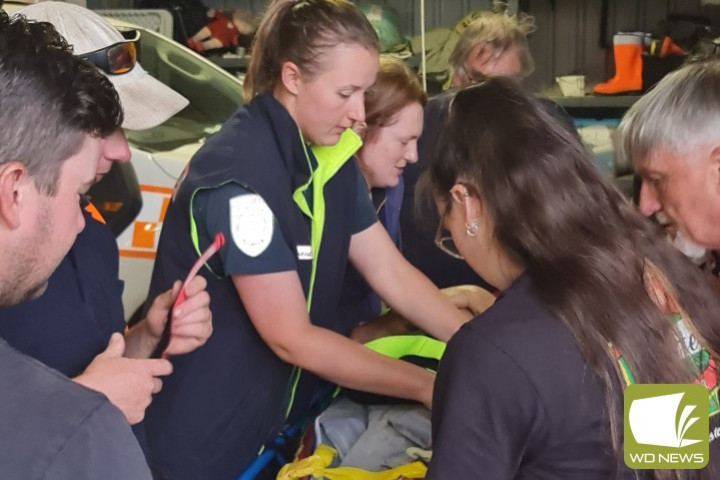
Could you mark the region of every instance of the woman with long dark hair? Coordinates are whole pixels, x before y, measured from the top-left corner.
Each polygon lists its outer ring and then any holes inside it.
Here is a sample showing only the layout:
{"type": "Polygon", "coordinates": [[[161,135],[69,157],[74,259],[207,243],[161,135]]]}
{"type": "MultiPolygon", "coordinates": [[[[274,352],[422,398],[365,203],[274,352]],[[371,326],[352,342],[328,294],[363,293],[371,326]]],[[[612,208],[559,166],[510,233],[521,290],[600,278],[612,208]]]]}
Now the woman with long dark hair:
{"type": "MultiPolygon", "coordinates": [[[[720,348],[720,302],[706,277],[667,242],[659,230],[640,215],[621,193],[595,171],[581,143],[547,114],[532,96],[522,91],[511,79],[495,78],[457,93],[434,152],[425,186],[441,215],[436,244],[450,253],[462,257],[479,275],[503,291],[495,305],[463,327],[450,341],[438,372],[433,405],[433,459],[426,479],[508,478],[596,479],[619,478],[713,478],[712,465],[702,470],[631,471],[623,464],[623,392],[628,383],[704,383],[710,392],[711,427],[717,420],[712,411],[717,399],[715,359],[720,348]]],[[[718,442],[712,442],[710,460],[720,461],[718,442]]]]}

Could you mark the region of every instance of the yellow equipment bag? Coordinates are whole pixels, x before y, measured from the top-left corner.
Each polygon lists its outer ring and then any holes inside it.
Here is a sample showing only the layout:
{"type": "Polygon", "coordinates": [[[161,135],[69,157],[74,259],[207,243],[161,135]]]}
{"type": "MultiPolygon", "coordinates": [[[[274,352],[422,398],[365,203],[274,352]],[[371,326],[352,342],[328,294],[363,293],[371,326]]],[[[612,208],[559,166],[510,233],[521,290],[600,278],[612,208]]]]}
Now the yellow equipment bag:
{"type": "Polygon", "coordinates": [[[418,461],[396,467],[392,469],[380,472],[371,472],[351,467],[328,468],[337,452],[334,448],[320,444],[312,455],[285,465],[278,474],[277,480],[292,480],[299,479],[309,476],[315,479],[323,478],[329,480],[396,480],[402,477],[413,479],[424,479],[427,468],[422,462],[418,461]]]}

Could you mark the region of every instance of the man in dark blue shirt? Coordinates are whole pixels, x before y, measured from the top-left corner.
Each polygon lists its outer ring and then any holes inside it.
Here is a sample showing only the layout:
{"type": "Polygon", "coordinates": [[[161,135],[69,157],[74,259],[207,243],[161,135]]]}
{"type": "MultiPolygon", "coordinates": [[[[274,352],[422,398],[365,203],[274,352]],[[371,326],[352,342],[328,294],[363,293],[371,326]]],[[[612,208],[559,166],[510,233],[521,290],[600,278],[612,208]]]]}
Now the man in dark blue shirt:
{"type": "MultiPolygon", "coordinates": [[[[122,120],[122,110],[112,84],[90,67],[79,62],[65,42],[50,25],[32,23],[20,17],[12,21],[0,10],[0,123],[4,126],[0,131],[0,307],[39,297],[46,290],[50,274],[60,262],[86,223],[77,199],[93,185],[102,149],[102,138],[118,128],[122,120]]],[[[121,413],[102,395],[85,388],[12,348],[4,340],[0,342],[0,478],[73,479],[150,479],[150,472],[138,445],[121,413]]],[[[0,314],[0,325],[5,323],[5,316],[0,314]]]]}
{"type": "MultiPolygon", "coordinates": [[[[141,421],[153,395],[161,389],[160,377],[169,374],[172,368],[167,360],[149,359],[162,335],[170,308],[179,291],[179,285],[157,297],[144,320],[126,332],[121,296],[123,284],[118,277],[118,250],[113,235],[105,225],[85,213],[86,226],[50,279],[47,291],[39,298],[1,311],[0,336],[18,350],[71,377],[81,384],[105,394],[124,414],[131,425],[141,421]]],[[[117,30],[96,14],[79,6],[56,2],[44,2],[24,8],[21,13],[28,18],[60,25],[60,32],[72,45],[75,54],[97,63],[98,72],[106,74],[115,67],[99,61],[96,53],[110,46],[137,53],[135,42],[126,40],[117,30]]],[[[187,105],[187,100],[150,76],[136,63],[130,62],[127,73],[104,76],[116,86],[125,115],[123,126],[140,129],[155,126],[165,121],[187,105]]],[[[205,343],[212,330],[208,295],[204,290],[205,280],[198,277],[185,290],[187,298],[173,320],[173,340],[169,352],[173,354],[186,353],[205,343]]],[[[118,128],[102,137],[95,181],[109,171],[113,162],[129,162],[131,154],[122,129],[118,128]]]]}

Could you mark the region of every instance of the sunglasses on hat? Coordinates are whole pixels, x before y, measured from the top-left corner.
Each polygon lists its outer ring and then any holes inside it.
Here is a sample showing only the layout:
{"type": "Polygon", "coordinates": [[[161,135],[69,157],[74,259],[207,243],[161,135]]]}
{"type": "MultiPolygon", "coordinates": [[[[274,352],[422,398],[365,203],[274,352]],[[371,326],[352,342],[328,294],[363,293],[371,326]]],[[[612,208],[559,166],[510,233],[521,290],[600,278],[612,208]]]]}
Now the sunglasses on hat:
{"type": "Polygon", "coordinates": [[[136,30],[121,31],[125,40],[97,50],[77,56],[81,59],[88,61],[104,71],[108,74],[117,75],[127,73],[133,69],[137,60],[137,43],[140,38],[140,31],[136,30]]]}

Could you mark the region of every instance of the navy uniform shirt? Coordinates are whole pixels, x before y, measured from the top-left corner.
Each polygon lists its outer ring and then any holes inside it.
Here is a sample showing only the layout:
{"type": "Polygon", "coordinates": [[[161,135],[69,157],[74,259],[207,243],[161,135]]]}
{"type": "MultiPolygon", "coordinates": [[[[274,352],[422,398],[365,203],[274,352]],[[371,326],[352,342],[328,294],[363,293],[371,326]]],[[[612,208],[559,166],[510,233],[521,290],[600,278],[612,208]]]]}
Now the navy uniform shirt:
{"type": "MultiPolygon", "coordinates": [[[[275,216],[261,197],[254,192],[233,181],[217,188],[197,191],[192,204],[193,214],[197,222],[198,244],[201,249],[206,248],[218,232],[222,232],[225,238],[225,244],[214,257],[209,260],[208,265],[217,276],[226,277],[237,275],[258,275],[296,270],[296,255],[282,234],[275,216]],[[238,209],[249,212],[238,220],[232,217],[238,209]]],[[[227,386],[220,396],[227,395],[236,388],[248,394],[247,400],[240,398],[237,402],[246,406],[232,419],[232,425],[227,429],[248,428],[249,432],[241,433],[247,443],[252,444],[257,435],[243,418],[255,416],[261,418],[268,413],[258,410],[256,391],[265,390],[263,382],[283,382],[284,379],[274,378],[266,371],[257,373],[262,379],[247,378],[233,370],[236,377],[226,374],[222,367],[217,367],[217,374],[227,386]]],[[[351,234],[359,233],[377,222],[377,217],[365,187],[363,178],[358,171],[357,181],[363,183],[356,201],[355,215],[352,221],[351,234]]],[[[303,372],[298,382],[296,404],[302,391],[304,398],[313,398],[317,389],[325,383],[309,372],[303,372]]],[[[204,418],[207,424],[214,425],[218,419],[216,409],[200,406],[198,418],[190,419],[187,425],[174,425],[180,429],[194,429],[193,425],[204,418]]],[[[156,463],[152,466],[163,472],[168,472],[168,478],[176,478],[171,469],[180,467],[173,464],[167,464],[165,447],[161,450],[156,446],[151,457],[156,463]]],[[[252,327],[253,331],[244,337],[244,344],[232,345],[243,356],[249,355],[259,347],[254,343],[262,341],[252,327]]],[[[207,472],[211,468],[214,472],[226,469],[227,465],[203,464],[204,472],[191,470],[177,478],[198,478],[197,475],[221,475],[207,472]]],[[[165,395],[168,403],[173,404],[172,395],[180,392],[169,393],[174,386],[172,382],[178,378],[176,372],[176,377],[165,381],[165,388],[161,395],[165,395]]],[[[200,349],[216,348],[218,334],[222,335],[222,325],[216,323],[216,329],[210,342],[200,349]]],[[[238,450],[234,456],[247,462],[255,455],[256,451],[248,451],[245,447],[238,450]]],[[[305,412],[301,407],[290,412],[290,422],[305,412]]],[[[190,359],[191,355],[174,359],[175,366],[190,359]]],[[[225,300],[211,297],[215,309],[225,300]]],[[[214,322],[222,322],[221,314],[215,313],[214,322]]],[[[204,459],[205,451],[191,453],[204,459]]],[[[212,401],[224,404],[225,399],[215,397],[212,401]]],[[[200,396],[197,400],[198,405],[203,403],[202,393],[198,392],[200,396]]],[[[241,317],[231,319],[233,323],[241,323],[241,317]]],[[[165,429],[158,435],[173,435],[165,429]]],[[[161,404],[157,400],[150,409],[156,408],[161,404]]],[[[217,449],[223,453],[224,445],[217,449]]],[[[280,397],[271,401],[283,401],[280,397]]],[[[307,403],[300,400],[299,405],[307,403]]],[[[235,470],[234,475],[241,473],[235,470]]],[[[158,427],[152,426],[153,431],[158,427]]]]}
{"type": "MultiPolygon", "coordinates": [[[[256,456],[259,448],[280,431],[285,420],[305,411],[315,383],[310,374],[301,377],[289,408],[292,367],[281,361],[261,339],[248,317],[230,277],[234,275],[255,275],[296,270],[304,288],[309,284],[312,255],[310,244],[310,219],[293,200],[292,192],[307,185],[315,160],[310,148],[305,153],[295,123],[281,104],[268,95],[260,95],[240,111],[199,151],[167,212],[150,289],[162,290],[181,268],[183,273],[219,231],[225,235],[225,244],[208,263],[212,273],[205,269],[199,273],[207,277],[215,332],[201,349],[172,359],[175,369],[147,411],[146,420],[152,466],[169,478],[236,478],[256,456]],[[256,128],[263,130],[251,136],[246,133],[256,128]]],[[[378,222],[362,176],[351,158],[324,184],[325,220],[314,288],[311,318],[315,324],[334,330],[336,295],[347,261],[347,250],[351,236],[378,222]]],[[[309,203],[315,185],[310,184],[304,200],[309,203]]]]}
{"type": "MultiPolygon", "coordinates": [[[[357,270],[349,264],[343,282],[343,287],[339,303],[339,315],[341,328],[337,331],[344,335],[349,335],[353,328],[359,324],[375,318],[383,313],[383,304],[378,294],[376,294],[357,270]]],[[[401,248],[401,239],[399,222],[403,191],[402,177],[396,187],[382,188],[373,188],[370,194],[378,219],[387,232],[396,247],[401,248]]]]}
{"type": "MultiPolygon", "coordinates": [[[[236,183],[231,182],[215,189],[203,190],[197,193],[193,205],[194,217],[204,222],[203,228],[198,228],[199,245],[202,250],[212,242],[216,233],[220,232],[224,234],[226,242],[216,258],[210,260],[210,267],[217,272],[222,272],[223,276],[262,274],[296,270],[294,254],[282,236],[276,218],[270,213],[269,227],[252,222],[265,222],[260,218],[247,218],[242,228],[258,231],[259,236],[269,233],[270,238],[267,246],[257,255],[247,254],[233,240],[231,213],[233,199],[248,195],[252,196],[257,194],[236,183]]],[[[357,209],[352,233],[358,233],[378,221],[373,206],[367,194],[364,179],[358,174],[358,182],[362,182],[362,188],[358,187],[357,209]]]]}
{"type": "Polygon", "coordinates": [[[122,332],[125,327],[122,299],[123,283],[118,277],[118,248],[114,237],[109,228],[92,218],[89,213],[84,212],[86,225],[77,237],[71,249],[51,276],[46,290],[39,298],[0,310],[0,336],[16,349],[71,377],[80,375],[95,356],[106,349],[110,336],[115,332],[122,332]]]}

